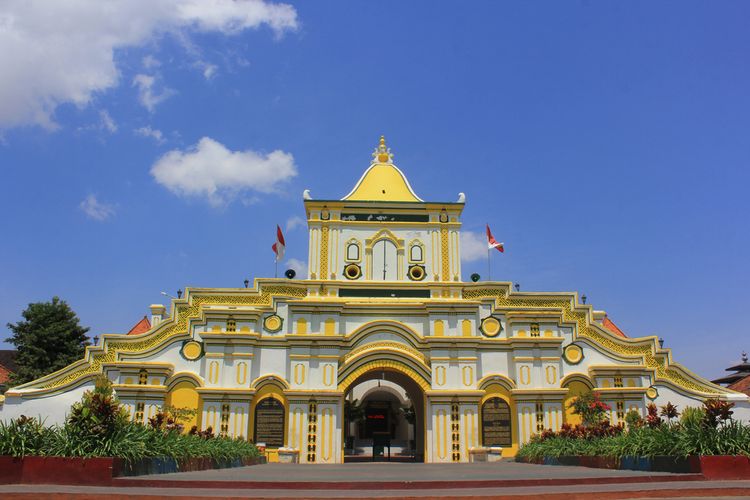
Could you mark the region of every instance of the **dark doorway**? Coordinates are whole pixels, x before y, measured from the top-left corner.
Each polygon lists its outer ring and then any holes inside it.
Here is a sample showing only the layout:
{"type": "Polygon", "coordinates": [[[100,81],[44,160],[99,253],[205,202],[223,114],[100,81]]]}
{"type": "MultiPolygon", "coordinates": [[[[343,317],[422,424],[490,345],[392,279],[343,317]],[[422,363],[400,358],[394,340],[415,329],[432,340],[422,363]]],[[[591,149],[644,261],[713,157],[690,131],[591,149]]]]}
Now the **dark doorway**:
{"type": "Polygon", "coordinates": [[[393,461],[424,461],[424,395],[420,386],[410,378],[399,372],[386,370],[377,370],[365,374],[349,387],[346,396],[344,426],[345,448],[345,462],[356,462],[388,460],[393,461]]]}

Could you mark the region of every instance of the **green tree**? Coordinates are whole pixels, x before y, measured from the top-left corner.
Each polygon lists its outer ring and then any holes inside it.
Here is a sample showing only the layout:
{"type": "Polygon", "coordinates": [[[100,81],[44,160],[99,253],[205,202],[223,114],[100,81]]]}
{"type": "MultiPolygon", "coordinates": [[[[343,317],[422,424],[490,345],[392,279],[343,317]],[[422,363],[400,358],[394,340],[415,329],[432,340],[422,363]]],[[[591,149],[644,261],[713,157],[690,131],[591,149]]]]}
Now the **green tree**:
{"type": "Polygon", "coordinates": [[[60,369],[81,358],[88,343],[87,333],[89,328],[80,326],[78,317],[65,301],[53,296],[51,302],[31,303],[22,313],[24,320],[14,324],[8,322],[7,326],[14,334],[7,340],[18,349],[15,372],[11,376],[11,382],[16,385],[30,381],[60,369]]]}

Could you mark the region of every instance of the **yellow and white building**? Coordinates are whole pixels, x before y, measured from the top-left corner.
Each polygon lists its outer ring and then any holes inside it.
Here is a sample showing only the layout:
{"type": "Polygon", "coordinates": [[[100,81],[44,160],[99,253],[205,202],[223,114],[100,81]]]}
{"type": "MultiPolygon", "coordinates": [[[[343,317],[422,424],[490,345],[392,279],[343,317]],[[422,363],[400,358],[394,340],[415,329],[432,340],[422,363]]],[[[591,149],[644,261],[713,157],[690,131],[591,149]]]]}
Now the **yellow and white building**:
{"type": "Polygon", "coordinates": [[[306,279],[257,279],[252,288],[191,288],[167,307],[152,305],[152,329],[138,336],[103,335],[96,346],[86,348],[85,358],[57,372],[8,391],[0,405],[0,419],[39,414],[50,423],[61,422],[70,405],[92,386],[94,377],[103,373],[113,382],[117,394],[136,420],[145,420],[165,404],[198,410],[191,424],[228,434],[300,450],[300,462],[341,463],[344,457],[344,400],[361,385],[371,396],[380,388],[399,386],[415,410],[412,448],[428,462],[466,462],[469,449],[491,444],[503,446],[506,457],[537,432],[576,420],[565,406],[581,392],[594,390],[612,407],[611,422],[620,423],[630,408],[644,413],[649,401],[695,407],[709,397],[736,402],[735,417],[750,421],[749,397],[710,383],[673,361],[669,349],[660,348],[657,337],[626,338],[610,327],[605,313],[582,303],[576,293],[518,292],[507,282],[463,281],[459,240],[464,195],[456,202],[425,202],[417,196],[381,138],[373,160],[352,190],[341,199],[312,199],[307,190],[303,198],[309,229],[309,271],[306,279]]]}

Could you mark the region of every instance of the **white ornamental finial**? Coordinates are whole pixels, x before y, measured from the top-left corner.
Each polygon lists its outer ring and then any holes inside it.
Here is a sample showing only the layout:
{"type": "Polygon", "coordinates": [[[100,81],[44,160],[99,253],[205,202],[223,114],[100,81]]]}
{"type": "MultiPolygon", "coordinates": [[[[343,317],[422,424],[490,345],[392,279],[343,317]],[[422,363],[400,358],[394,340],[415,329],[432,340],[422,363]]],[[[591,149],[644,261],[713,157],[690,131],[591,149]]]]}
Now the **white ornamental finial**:
{"type": "Polygon", "coordinates": [[[372,163],[392,163],[393,155],[391,152],[390,148],[387,147],[384,136],[381,136],[379,143],[379,145],[372,154],[373,158],[372,163]]]}

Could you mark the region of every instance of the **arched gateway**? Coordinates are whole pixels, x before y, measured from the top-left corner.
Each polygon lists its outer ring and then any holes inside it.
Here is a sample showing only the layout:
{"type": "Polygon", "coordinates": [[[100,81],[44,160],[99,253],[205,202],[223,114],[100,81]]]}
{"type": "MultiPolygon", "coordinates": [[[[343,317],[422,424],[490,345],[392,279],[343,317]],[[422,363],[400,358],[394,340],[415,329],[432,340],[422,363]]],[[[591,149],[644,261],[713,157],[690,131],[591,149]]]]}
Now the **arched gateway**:
{"type": "Polygon", "coordinates": [[[580,302],[576,293],[530,293],[515,291],[509,282],[466,282],[462,280],[459,239],[465,195],[454,202],[425,202],[417,196],[381,138],[370,165],[350,193],[341,199],[315,199],[306,191],[304,205],[309,231],[308,275],[303,280],[257,279],[252,288],[191,288],[172,302],[169,313],[163,305],[152,305],[152,329],[140,335],[101,334],[98,345],[87,347],[84,359],[43,378],[12,389],[0,398],[0,421],[24,415],[42,415],[49,424],[61,422],[71,403],[78,400],[99,373],[107,376],[134,419],[143,422],[165,404],[197,410],[190,424],[224,434],[266,443],[271,461],[281,447],[298,454],[302,463],[341,463],[347,454],[377,451],[383,439],[398,444],[399,451],[429,462],[467,462],[471,448],[500,445],[508,457],[535,434],[575,420],[565,406],[581,392],[594,391],[613,408],[609,419],[619,424],[628,410],[644,412],[649,401],[695,407],[708,397],[735,401],[735,417],[750,420],[748,397],[703,380],[675,362],[655,337],[627,338],[604,313],[580,302]]]}

